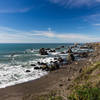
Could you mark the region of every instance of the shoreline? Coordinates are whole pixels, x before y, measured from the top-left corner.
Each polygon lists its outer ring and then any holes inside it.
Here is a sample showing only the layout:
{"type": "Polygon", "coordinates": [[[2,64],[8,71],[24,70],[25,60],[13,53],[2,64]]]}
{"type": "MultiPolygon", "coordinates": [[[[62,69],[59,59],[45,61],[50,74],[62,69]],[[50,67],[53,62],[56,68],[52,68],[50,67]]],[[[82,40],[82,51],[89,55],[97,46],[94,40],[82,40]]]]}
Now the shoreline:
{"type": "MultiPolygon", "coordinates": [[[[81,69],[84,67],[84,63],[89,64],[91,64],[91,62],[89,63],[89,59],[92,57],[90,56],[82,60],[78,61],[77,61],[72,62],[72,64],[68,65],[61,66],[63,67],[58,70],[53,71],[44,76],[41,77],[41,78],[33,80],[34,81],[31,81],[19,84],[12,86],[11,86],[4,88],[0,89],[0,100],[23,100],[23,98],[27,98],[24,100],[31,100],[32,97],[35,98],[35,96],[42,94],[44,94],[54,89],[56,90],[57,88],[58,90],[62,88],[63,85],[63,88],[66,81],[67,85],[69,85],[73,79],[75,77],[79,74],[81,69]],[[31,99],[30,96],[30,95],[32,95],[31,99]]],[[[94,54],[97,52],[95,51],[92,53],[94,54]]],[[[35,100],[34,98],[33,100],[35,100]]]]}

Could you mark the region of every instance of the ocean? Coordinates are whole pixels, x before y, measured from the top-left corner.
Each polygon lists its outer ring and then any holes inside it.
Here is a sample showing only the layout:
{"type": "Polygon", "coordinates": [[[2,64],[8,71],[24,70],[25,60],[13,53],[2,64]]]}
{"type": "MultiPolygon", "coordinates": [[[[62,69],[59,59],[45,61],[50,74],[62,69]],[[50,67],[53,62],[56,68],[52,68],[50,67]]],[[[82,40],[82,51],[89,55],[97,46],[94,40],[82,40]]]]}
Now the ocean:
{"type": "Polygon", "coordinates": [[[0,44],[0,88],[4,88],[8,86],[10,86],[21,83],[33,80],[41,77],[42,76],[46,75],[48,73],[45,71],[39,70],[35,70],[33,65],[32,67],[31,64],[37,65],[38,67],[37,62],[41,62],[50,63],[50,61],[55,60],[52,58],[60,56],[63,58],[66,58],[67,54],[60,54],[60,52],[66,52],[69,46],[73,45],[74,44],[60,43],[56,44],[55,42],[55,44],[51,43],[53,44],[47,43],[49,44],[36,43],[24,44],[26,43],[22,44],[10,43],[7,44],[4,43],[0,44]],[[61,48],[61,49],[56,51],[55,53],[50,53],[49,55],[45,56],[41,56],[39,53],[39,49],[42,48],[49,48],[53,49],[61,47],[61,46],[65,46],[65,48],[61,48]],[[26,71],[28,70],[29,72],[26,71]]]}

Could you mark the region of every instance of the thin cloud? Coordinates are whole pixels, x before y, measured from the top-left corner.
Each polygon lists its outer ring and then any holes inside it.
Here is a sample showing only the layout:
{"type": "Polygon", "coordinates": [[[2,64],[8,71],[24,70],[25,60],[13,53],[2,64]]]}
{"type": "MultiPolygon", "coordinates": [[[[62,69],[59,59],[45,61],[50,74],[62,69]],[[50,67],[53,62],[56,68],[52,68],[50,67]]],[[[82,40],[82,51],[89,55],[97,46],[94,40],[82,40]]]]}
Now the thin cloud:
{"type": "Polygon", "coordinates": [[[29,11],[33,8],[31,7],[27,8],[25,8],[15,9],[9,8],[11,9],[0,9],[0,13],[24,13],[29,11]]]}
{"type": "Polygon", "coordinates": [[[96,24],[92,24],[95,26],[100,26],[100,23],[96,24]]]}
{"type": "Polygon", "coordinates": [[[96,14],[89,15],[84,17],[84,21],[89,23],[90,24],[95,26],[99,26],[100,24],[99,25],[100,21],[100,13],[96,13],[96,14]]]}
{"type": "Polygon", "coordinates": [[[92,36],[91,34],[91,36],[82,34],[81,32],[81,34],[73,33],[57,33],[50,30],[46,31],[41,31],[37,30],[29,31],[30,32],[26,31],[22,31],[6,27],[0,27],[0,43],[36,43],[36,42],[40,43],[38,42],[43,43],[51,43],[49,42],[55,43],[55,42],[59,43],[64,42],[68,43],[75,42],[93,42],[100,41],[100,38],[92,36]]]}
{"type": "Polygon", "coordinates": [[[71,7],[69,8],[76,7],[80,7],[85,6],[90,7],[91,6],[98,5],[99,2],[100,4],[100,0],[48,0],[51,2],[55,4],[58,4],[65,7],[71,7]]]}

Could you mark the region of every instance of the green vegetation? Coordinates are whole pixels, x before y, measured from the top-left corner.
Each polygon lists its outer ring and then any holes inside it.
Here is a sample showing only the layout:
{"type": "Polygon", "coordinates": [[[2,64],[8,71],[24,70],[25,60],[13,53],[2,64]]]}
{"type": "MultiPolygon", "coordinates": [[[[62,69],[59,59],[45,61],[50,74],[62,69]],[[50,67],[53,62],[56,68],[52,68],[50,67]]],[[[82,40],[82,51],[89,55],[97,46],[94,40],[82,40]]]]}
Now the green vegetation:
{"type": "Polygon", "coordinates": [[[79,87],[73,91],[73,93],[69,96],[69,100],[100,100],[100,88],[95,87],[91,87],[87,85],[85,86],[83,86],[79,87]]]}
{"type": "Polygon", "coordinates": [[[37,99],[40,100],[63,100],[61,96],[41,96],[37,99]]]}
{"type": "Polygon", "coordinates": [[[75,84],[73,85],[78,85],[81,84],[79,85],[85,84],[83,85],[90,83],[93,85],[99,84],[97,83],[100,82],[100,62],[97,62],[95,63],[91,66],[86,67],[80,75],[75,79],[73,83],[75,84]]]}
{"type": "Polygon", "coordinates": [[[98,62],[96,63],[91,66],[89,66],[83,70],[83,72],[74,80],[73,85],[70,89],[73,91],[68,98],[70,99],[68,100],[100,100],[100,85],[99,87],[100,83],[100,62],[98,62]]]}

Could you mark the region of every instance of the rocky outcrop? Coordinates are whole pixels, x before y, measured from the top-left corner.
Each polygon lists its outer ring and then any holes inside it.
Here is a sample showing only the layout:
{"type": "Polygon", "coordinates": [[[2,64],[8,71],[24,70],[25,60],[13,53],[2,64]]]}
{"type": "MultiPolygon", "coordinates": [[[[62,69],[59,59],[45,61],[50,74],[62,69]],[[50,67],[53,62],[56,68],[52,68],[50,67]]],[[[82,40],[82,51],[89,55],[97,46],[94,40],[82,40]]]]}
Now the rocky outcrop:
{"type": "Polygon", "coordinates": [[[47,51],[43,48],[42,47],[39,51],[40,54],[43,55],[48,55],[47,51]]]}
{"type": "Polygon", "coordinates": [[[71,49],[72,48],[68,48],[67,54],[68,53],[73,53],[71,49]]]}
{"type": "Polygon", "coordinates": [[[67,60],[69,62],[71,62],[75,60],[75,58],[73,54],[72,53],[68,53],[67,60]]]}
{"type": "Polygon", "coordinates": [[[49,50],[49,52],[56,52],[56,50],[49,50]]]}

